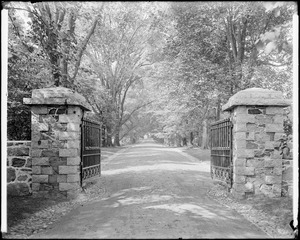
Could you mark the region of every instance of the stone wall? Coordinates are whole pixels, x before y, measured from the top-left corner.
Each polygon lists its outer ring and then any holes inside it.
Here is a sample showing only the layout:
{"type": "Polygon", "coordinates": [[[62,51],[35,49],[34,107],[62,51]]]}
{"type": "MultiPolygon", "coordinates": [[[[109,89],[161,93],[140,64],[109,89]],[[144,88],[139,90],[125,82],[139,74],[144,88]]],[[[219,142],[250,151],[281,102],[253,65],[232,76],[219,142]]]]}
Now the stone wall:
{"type": "Polygon", "coordinates": [[[24,98],[23,101],[25,105],[31,106],[31,141],[11,141],[7,142],[7,191],[8,195],[17,195],[19,196],[32,194],[34,196],[49,198],[55,197],[74,198],[82,190],[80,174],[81,170],[81,125],[83,117],[91,107],[86,101],[84,97],[73,90],[62,87],[53,87],[55,88],[34,89],[32,92],[32,98],[24,98]]]}
{"type": "Polygon", "coordinates": [[[282,154],[283,160],[282,165],[283,169],[282,176],[282,190],[281,195],[284,196],[292,196],[293,192],[293,146],[292,135],[287,136],[289,137],[283,137],[281,141],[281,145],[285,146],[282,150],[282,154]]]}
{"type": "Polygon", "coordinates": [[[80,127],[82,115],[82,108],[75,106],[70,106],[59,114],[53,115],[52,111],[53,107],[45,106],[32,106],[32,149],[31,153],[32,157],[32,171],[33,183],[32,185],[33,195],[47,197],[70,197],[72,194],[72,190],[79,189],[80,187],[80,147],[81,129],[80,127]]]}
{"type": "Polygon", "coordinates": [[[32,98],[23,98],[24,104],[31,106],[31,146],[32,168],[32,192],[33,196],[40,196],[48,198],[54,197],[73,198],[82,190],[80,174],[81,166],[81,122],[85,111],[89,111],[90,107],[83,96],[72,90],[62,87],[55,87],[51,88],[35,89],[32,92],[32,98]]]}
{"type": "Polygon", "coordinates": [[[241,195],[258,194],[262,193],[269,196],[281,196],[282,168],[282,156],[279,147],[280,142],[279,140],[283,133],[283,128],[282,124],[283,118],[283,112],[282,108],[274,107],[257,107],[239,106],[234,109],[232,121],[234,126],[233,129],[233,171],[234,191],[241,195]]]}
{"type": "Polygon", "coordinates": [[[228,102],[222,107],[223,111],[229,111],[233,126],[232,159],[233,157],[233,185],[231,191],[236,197],[241,198],[255,194],[263,194],[272,197],[279,197],[285,194],[286,195],[291,193],[292,168],[287,166],[291,162],[283,160],[284,151],[283,146],[284,130],[283,126],[284,118],[284,107],[289,106],[289,101],[283,98],[282,93],[276,91],[265,89],[254,88],[241,91],[231,97],[228,102]]]}
{"type": "MultiPolygon", "coordinates": [[[[287,129],[287,133],[291,135],[287,136],[283,136],[281,140],[281,144],[284,148],[282,149],[283,161],[283,165],[282,186],[282,196],[292,196],[293,192],[293,142],[292,129],[287,129]]],[[[285,120],[290,120],[288,121],[292,122],[293,116],[293,112],[292,105],[284,109],[284,112],[285,120]]]]}
{"type": "Polygon", "coordinates": [[[7,194],[13,196],[21,196],[30,195],[32,192],[32,160],[30,156],[30,152],[31,142],[29,141],[8,141],[7,144],[7,194]]]}

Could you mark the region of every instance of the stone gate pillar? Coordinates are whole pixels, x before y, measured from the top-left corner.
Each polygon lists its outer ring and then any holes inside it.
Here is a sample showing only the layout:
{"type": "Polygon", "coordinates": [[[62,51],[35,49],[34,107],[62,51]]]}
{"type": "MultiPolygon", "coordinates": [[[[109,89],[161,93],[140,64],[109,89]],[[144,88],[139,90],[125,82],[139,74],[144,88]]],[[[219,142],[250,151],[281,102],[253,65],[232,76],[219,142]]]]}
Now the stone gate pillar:
{"type": "Polygon", "coordinates": [[[83,96],[69,89],[62,87],[38,89],[32,91],[32,98],[23,98],[24,104],[31,106],[31,146],[32,168],[32,192],[33,196],[48,197],[59,197],[74,198],[81,188],[80,183],[81,130],[80,125],[85,111],[89,111],[90,107],[83,96]]]}
{"type": "Polygon", "coordinates": [[[281,196],[282,172],[282,156],[279,150],[279,143],[280,136],[284,133],[283,124],[284,119],[283,112],[283,108],[290,105],[290,101],[283,98],[282,92],[258,88],[251,88],[239,92],[232,96],[226,104],[222,108],[223,111],[229,111],[231,115],[231,119],[233,123],[233,178],[233,186],[231,191],[236,197],[241,198],[253,194],[264,194],[272,197],[281,196]]]}

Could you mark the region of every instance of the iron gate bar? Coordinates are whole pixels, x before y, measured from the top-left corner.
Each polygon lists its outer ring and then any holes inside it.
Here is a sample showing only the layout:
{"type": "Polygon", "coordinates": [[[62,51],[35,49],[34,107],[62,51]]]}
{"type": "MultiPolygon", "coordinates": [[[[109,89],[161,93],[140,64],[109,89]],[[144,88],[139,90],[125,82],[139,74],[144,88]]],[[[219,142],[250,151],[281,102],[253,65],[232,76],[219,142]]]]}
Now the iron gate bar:
{"type": "Polygon", "coordinates": [[[211,156],[218,156],[229,157],[231,155],[223,155],[215,154],[211,154],[211,156]]]}
{"type": "Polygon", "coordinates": [[[95,156],[100,155],[101,157],[101,153],[97,154],[86,154],[83,156],[95,156]]]}
{"type": "Polygon", "coordinates": [[[215,166],[218,168],[226,169],[229,170],[229,168],[227,167],[215,166]]]}
{"type": "Polygon", "coordinates": [[[86,147],[87,150],[95,150],[102,149],[100,147],[86,147]]]}
{"type": "Polygon", "coordinates": [[[97,164],[96,165],[92,165],[85,168],[86,169],[92,168],[96,166],[100,166],[97,164]]]}
{"type": "Polygon", "coordinates": [[[211,133],[211,177],[216,178],[227,183],[231,188],[232,182],[232,124],[229,118],[220,120],[210,125],[211,133]]]}
{"type": "Polygon", "coordinates": [[[214,147],[214,150],[228,150],[228,147],[214,147]]]}
{"type": "Polygon", "coordinates": [[[86,180],[97,175],[101,176],[101,137],[102,139],[101,132],[101,124],[90,119],[82,118],[81,133],[81,185],[86,180]]]}

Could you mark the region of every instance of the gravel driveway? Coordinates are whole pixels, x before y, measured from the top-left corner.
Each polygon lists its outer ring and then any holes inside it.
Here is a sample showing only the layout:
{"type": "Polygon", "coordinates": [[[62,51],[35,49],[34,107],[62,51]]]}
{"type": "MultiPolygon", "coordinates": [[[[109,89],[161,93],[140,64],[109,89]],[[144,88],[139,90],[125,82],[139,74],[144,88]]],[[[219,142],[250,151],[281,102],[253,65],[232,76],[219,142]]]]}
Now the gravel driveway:
{"type": "Polygon", "coordinates": [[[100,198],[81,205],[67,214],[44,231],[30,236],[33,238],[143,238],[271,238],[238,213],[220,204],[207,196],[206,192],[213,185],[209,173],[209,162],[201,162],[175,148],[168,148],[153,142],[146,142],[131,147],[117,154],[103,163],[102,168],[101,184],[105,184],[106,193],[100,198]]]}

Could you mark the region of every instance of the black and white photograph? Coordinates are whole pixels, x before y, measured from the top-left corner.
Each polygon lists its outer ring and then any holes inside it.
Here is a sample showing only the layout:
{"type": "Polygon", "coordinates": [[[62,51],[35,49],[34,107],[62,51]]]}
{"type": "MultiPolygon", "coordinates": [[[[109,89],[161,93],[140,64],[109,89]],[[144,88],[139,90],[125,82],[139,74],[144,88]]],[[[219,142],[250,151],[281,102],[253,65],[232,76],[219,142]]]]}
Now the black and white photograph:
{"type": "Polygon", "coordinates": [[[298,74],[299,26],[298,5],[295,1],[97,1],[1,1],[1,238],[6,239],[273,239],[298,239],[299,171],[298,137],[299,127],[298,103],[299,99],[298,74]]]}

